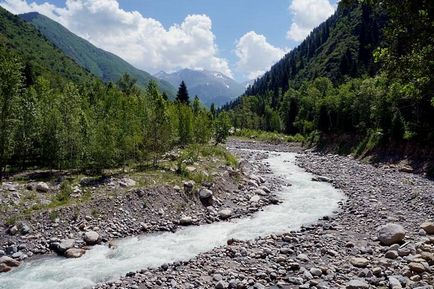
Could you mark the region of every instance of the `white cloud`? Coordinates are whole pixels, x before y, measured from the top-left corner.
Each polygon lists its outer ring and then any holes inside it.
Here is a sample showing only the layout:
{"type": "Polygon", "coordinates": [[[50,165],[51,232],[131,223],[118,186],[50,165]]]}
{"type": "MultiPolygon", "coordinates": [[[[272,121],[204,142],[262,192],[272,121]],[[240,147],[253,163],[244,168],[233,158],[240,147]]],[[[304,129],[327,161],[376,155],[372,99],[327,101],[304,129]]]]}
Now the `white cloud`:
{"type": "Polygon", "coordinates": [[[60,8],[48,3],[38,4],[24,0],[0,0],[0,5],[16,14],[36,11],[47,16],[60,23],[76,34],[88,40],[95,45],[120,56],[139,68],[153,72],[160,70],[171,71],[183,68],[215,70],[232,77],[232,73],[226,60],[218,56],[218,48],[215,42],[215,36],[212,31],[212,20],[206,15],[188,15],[181,24],[175,24],[167,29],[157,20],[145,17],[136,11],[126,11],[120,8],[117,0],[66,0],[65,8],[60,8]]]}
{"type": "Polygon", "coordinates": [[[269,43],[264,35],[260,35],[253,31],[250,31],[241,37],[237,42],[235,52],[239,60],[237,63],[237,68],[246,76],[250,79],[254,79],[260,76],[268,70],[269,70],[272,65],[283,57],[287,51],[273,46],[269,43]]]}
{"type": "Polygon", "coordinates": [[[305,39],[312,30],[324,21],[334,13],[336,6],[331,4],[329,0],[293,0],[289,8],[289,9],[293,15],[293,22],[286,36],[291,40],[297,41],[301,41],[305,39]]]}

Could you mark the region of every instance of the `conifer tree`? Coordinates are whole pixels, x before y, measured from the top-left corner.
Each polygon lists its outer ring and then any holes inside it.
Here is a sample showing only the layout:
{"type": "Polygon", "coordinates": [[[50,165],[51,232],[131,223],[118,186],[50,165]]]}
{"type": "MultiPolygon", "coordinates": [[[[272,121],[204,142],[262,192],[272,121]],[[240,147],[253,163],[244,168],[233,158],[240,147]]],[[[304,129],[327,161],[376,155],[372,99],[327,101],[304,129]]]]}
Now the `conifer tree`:
{"type": "Polygon", "coordinates": [[[177,93],[177,97],[176,100],[180,103],[184,104],[188,104],[190,103],[188,90],[186,85],[184,81],[182,81],[180,85],[177,93]]]}

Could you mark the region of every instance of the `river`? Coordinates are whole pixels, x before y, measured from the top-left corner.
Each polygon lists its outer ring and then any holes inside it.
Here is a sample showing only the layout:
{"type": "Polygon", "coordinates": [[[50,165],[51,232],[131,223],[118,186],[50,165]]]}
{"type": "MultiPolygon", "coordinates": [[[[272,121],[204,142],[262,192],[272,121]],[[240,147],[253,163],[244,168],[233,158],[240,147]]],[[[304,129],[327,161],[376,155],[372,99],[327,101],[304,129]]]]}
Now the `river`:
{"type": "Polygon", "coordinates": [[[162,233],[128,238],[117,241],[118,247],[114,250],[104,246],[95,246],[79,259],[67,259],[60,257],[47,257],[37,260],[26,262],[18,269],[0,275],[0,289],[70,289],[87,288],[104,281],[115,280],[129,272],[149,267],[157,267],[166,263],[189,260],[199,254],[225,244],[231,238],[243,240],[249,240],[257,237],[286,232],[298,229],[303,225],[313,223],[323,216],[330,215],[338,208],[338,203],[345,198],[342,192],[333,188],[330,184],[312,181],[312,175],[306,172],[295,164],[296,153],[270,153],[268,158],[263,161],[268,163],[273,174],[281,177],[293,186],[284,186],[275,194],[284,202],[275,206],[270,206],[252,216],[227,222],[222,222],[199,226],[194,226],[181,229],[174,233],[162,233]]]}

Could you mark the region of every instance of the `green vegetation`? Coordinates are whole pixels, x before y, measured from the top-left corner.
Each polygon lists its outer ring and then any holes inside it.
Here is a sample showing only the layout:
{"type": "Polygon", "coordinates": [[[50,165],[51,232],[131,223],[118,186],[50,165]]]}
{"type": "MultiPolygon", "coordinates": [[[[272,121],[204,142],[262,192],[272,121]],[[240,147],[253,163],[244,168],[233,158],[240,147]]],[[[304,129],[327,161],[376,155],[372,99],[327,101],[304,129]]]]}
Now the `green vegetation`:
{"type": "Polygon", "coordinates": [[[136,80],[139,87],[144,89],[152,79],[157,82],[161,90],[173,97],[175,94],[175,88],[167,82],[158,80],[146,72],[137,69],[119,57],[113,54],[98,48],[87,41],[77,36],[58,23],[38,13],[34,12],[20,15],[20,17],[35,26],[44,36],[69,57],[76,61],[79,65],[97,76],[105,82],[116,82],[126,73],[130,75],[136,80]]]}
{"type": "MultiPolygon", "coordinates": [[[[28,86],[33,84],[36,74],[50,80],[51,84],[56,87],[60,86],[67,81],[72,81],[76,83],[86,83],[95,79],[92,75],[84,70],[71,59],[65,55],[52,44],[46,40],[36,28],[0,7],[0,47],[20,58],[21,65],[23,66],[22,71],[24,78],[24,85],[28,86]]],[[[5,55],[2,51],[2,55],[5,55]]]]}
{"type": "MultiPolygon", "coordinates": [[[[211,113],[202,105],[197,97],[190,103],[186,86],[181,86],[178,95],[183,96],[177,101],[171,101],[161,93],[157,84],[151,80],[144,92],[136,86],[137,80],[125,73],[116,84],[111,83],[107,85],[86,73],[70,59],[54,48],[30,25],[0,8],[0,44],[0,106],[0,172],[35,167],[63,170],[72,169],[95,172],[151,161],[155,168],[163,154],[178,145],[185,146],[192,144],[208,144],[214,135],[218,143],[226,140],[220,136],[229,133],[229,123],[225,121],[225,126],[214,125],[215,112],[211,113]],[[49,57],[54,60],[55,66],[50,65],[49,57]],[[214,134],[214,127],[218,128],[214,134]]],[[[56,201],[60,203],[67,201],[69,194],[65,192],[58,196],[56,201]]]]}
{"type": "Polygon", "coordinates": [[[237,129],[233,135],[238,137],[259,140],[257,141],[262,141],[274,143],[303,143],[305,139],[301,134],[299,134],[292,136],[281,133],[274,132],[270,132],[258,130],[246,129],[237,129]]]}
{"type": "Polygon", "coordinates": [[[268,131],[285,133],[290,135],[301,134],[307,137],[307,142],[320,141],[323,136],[335,136],[346,135],[363,141],[355,146],[355,154],[364,155],[380,145],[396,143],[414,143],[424,146],[431,146],[434,140],[434,108],[433,104],[434,78],[432,72],[434,68],[434,37],[432,33],[434,22],[434,2],[426,0],[417,2],[411,1],[342,1],[336,14],[312,32],[308,38],[247,90],[246,95],[225,108],[228,112],[233,124],[236,128],[268,131]],[[353,2],[366,2],[369,4],[359,4],[353,2]]]}

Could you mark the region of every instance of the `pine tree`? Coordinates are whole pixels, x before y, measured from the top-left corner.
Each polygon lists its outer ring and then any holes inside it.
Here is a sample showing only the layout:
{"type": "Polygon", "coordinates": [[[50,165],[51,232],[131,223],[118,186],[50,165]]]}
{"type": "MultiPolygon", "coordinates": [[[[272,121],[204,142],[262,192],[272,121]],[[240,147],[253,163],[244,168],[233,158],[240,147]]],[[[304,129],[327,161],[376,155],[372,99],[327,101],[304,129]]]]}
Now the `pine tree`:
{"type": "Polygon", "coordinates": [[[190,103],[189,99],[189,95],[187,87],[184,81],[182,81],[179,87],[176,100],[180,103],[184,104],[188,104],[190,103]]]}

